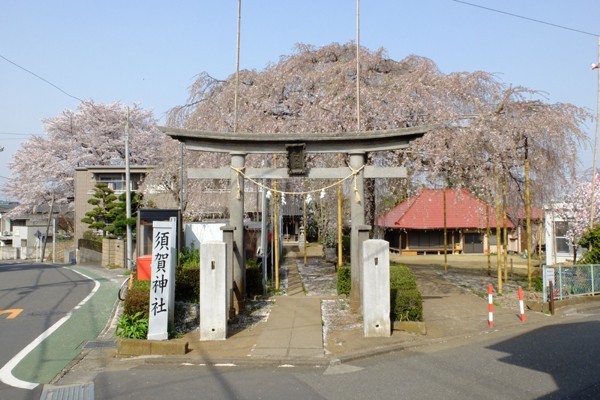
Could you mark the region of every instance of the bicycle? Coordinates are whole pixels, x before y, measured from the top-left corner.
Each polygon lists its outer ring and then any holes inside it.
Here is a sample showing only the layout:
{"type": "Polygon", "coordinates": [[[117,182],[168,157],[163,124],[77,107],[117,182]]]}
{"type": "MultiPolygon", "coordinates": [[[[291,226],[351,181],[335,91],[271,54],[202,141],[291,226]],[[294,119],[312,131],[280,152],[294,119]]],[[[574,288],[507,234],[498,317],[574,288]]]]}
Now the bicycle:
{"type": "Polygon", "coordinates": [[[131,265],[129,276],[122,283],[119,289],[118,294],[118,299],[121,301],[125,301],[128,292],[131,287],[132,287],[135,273],[136,273],[136,267],[137,267],[136,263],[131,260],[130,260],[132,263],[132,267],[131,265]]]}

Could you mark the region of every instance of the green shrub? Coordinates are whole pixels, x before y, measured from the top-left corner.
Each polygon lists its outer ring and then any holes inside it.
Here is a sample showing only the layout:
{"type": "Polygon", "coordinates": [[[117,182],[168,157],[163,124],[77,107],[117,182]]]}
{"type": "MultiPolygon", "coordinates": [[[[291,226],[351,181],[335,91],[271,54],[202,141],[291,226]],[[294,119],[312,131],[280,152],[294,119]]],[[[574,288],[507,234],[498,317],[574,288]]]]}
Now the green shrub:
{"type": "Polygon", "coordinates": [[[190,266],[184,268],[183,266],[176,268],[175,279],[176,288],[175,289],[175,301],[191,302],[195,303],[199,302],[200,292],[200,268],[198,262],[194,267],[190,266]]]}
{"type": "Polygon", "coordinates": [[[135,280],[132,286],[129,290],[125,299],[123,315],[133,316],[139,313],[145,318],[149,318],[149,308],[150,286],[150,281],[135,280]]]}
{"type": "Polygon", "coordinates": [[[199,295],[200,289],[199,285],[200,269],[200,251],[192,246],[191,248],[185,247],[179,254],[179,264],[175,271],[175,301],[190,302],[197,303],[199,300],[199,295]]]}
{"type": "Polygon", "coordinates": [[[250,259],[246,261],[246,293],[248,297],[259,296],[263,294],[262,275],[262,270],[261,266],[256,259],[250,259]]]}
{"type": "Polygon", "coordinates": [[[537,276],[532,278],[532,285],[535,291],[542,292],[543,290],[543,279],[541,276],[537,276]]]}
{"type": "Polygon", "coordinates": [[[390,265],[390,288],[407,289],[417,289],[416,279],[412,271],[408,267],[401,265],[390,265]]]}
{"type": "Polygon", "coordinates": [[[146,339],[148,332],[148,326],[149,322],[148,317],[144,317],[143,313],[141,311],[132,315],[126,314],[122,314],[116,328],[115,335],[121,337],[135,339],[146,339]]]}
{"type": "Polygon", "coordinates": [[[179,267],[184,269],[191,268],[199,268],[200,262],[200,253],[199,249],[195,249],[194,247],[190,248],[185,247],[180,253],[179,256],[179,267]]]}
{"type": "Polygon", "coordinates": [[[391,289],[390,293],[391,299],[391,319],[394,321],[423,321],[422,298],[420,292],[416,289],[407,289],[403,290],[399,289],[391,289]]]}
{"type": "Polygon", "coordinates": [[[423,321],[422,298],[416,284],[416,279],[411,269],[405,266],[397,265],[390,265],[390,307],[391,319],[394,321],[423,321]]]}
{"type": "Polygon", "coordinates": [[[351,288],[351,268],[347,266],[343,266],[338,268],[337,277],[337,291],[338,295],[349,295],[351,288]]]}

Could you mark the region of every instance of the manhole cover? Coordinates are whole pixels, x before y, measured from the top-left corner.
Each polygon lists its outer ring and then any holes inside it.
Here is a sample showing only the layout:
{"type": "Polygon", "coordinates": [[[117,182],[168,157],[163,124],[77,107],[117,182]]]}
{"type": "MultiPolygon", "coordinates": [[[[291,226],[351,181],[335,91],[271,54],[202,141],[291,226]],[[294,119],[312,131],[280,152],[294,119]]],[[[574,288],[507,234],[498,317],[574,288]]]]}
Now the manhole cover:
{"type": "Polygon", "coordinates": [[[40,400],[94,400],[94,384],[92,383],[83,384],[63,386],[45,385],[41,395],[40,400]]]}

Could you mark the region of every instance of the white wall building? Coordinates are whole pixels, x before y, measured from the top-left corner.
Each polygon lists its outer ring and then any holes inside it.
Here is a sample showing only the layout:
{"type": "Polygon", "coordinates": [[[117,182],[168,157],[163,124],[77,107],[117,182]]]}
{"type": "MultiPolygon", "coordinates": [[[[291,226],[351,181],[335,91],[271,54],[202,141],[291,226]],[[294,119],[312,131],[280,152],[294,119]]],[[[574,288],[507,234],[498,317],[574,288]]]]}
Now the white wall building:
{"type": "Polygon", "coordinates": [[[572,214],[569,204],[563,203],[555,203],[544,207],[545,215],[544,227],[546,250],[546,265],[553,265],[568,262],[573,262],[573,245],[566,235],[569,228],[569,223],[572,218],[568,215],[572,214]]]}

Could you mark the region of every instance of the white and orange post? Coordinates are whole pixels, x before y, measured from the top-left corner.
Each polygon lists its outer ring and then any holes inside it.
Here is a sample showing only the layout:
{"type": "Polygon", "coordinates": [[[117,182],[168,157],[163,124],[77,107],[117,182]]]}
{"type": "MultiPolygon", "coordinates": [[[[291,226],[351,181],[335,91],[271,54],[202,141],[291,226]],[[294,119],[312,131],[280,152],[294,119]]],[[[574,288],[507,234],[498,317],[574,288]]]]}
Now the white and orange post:
{"type": "Polygon", "coordinates": [[[521,322],[525,322],[524,304],[523,293],[521,286],[520,288],[519,286],[518,291],[519,300],[520,316],[521,322]]]}
{"type": "Polygon", "coordinates": [[[493,326],[494,322],[493,321],[493,289],[492,284],[488,285],[488,324],[489,326],[493,326]]]}

